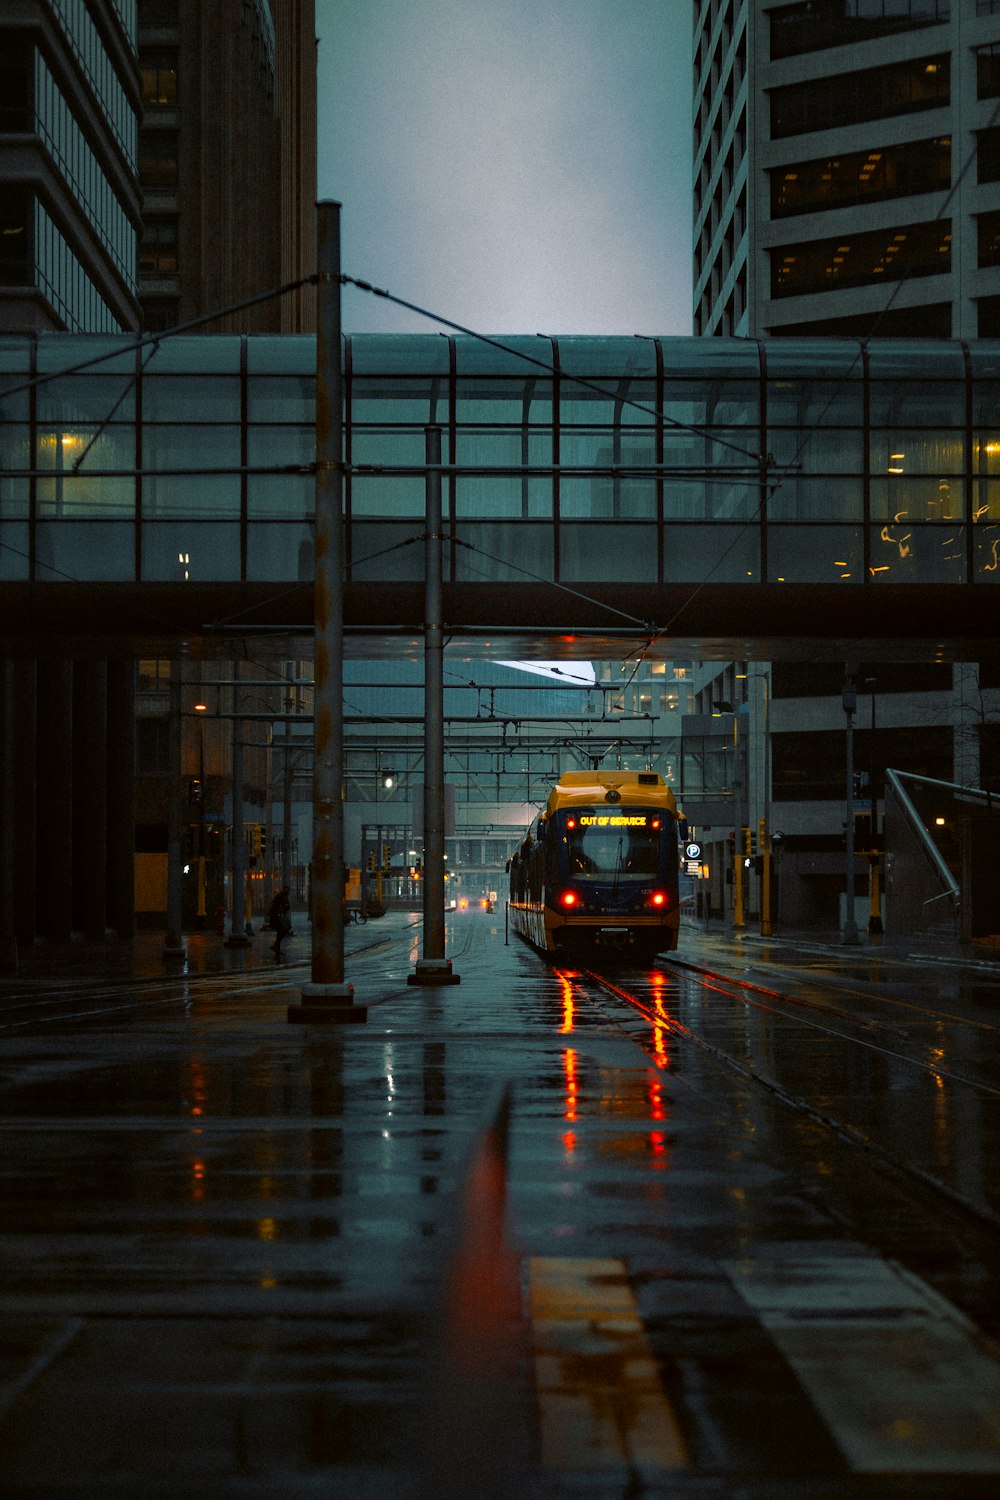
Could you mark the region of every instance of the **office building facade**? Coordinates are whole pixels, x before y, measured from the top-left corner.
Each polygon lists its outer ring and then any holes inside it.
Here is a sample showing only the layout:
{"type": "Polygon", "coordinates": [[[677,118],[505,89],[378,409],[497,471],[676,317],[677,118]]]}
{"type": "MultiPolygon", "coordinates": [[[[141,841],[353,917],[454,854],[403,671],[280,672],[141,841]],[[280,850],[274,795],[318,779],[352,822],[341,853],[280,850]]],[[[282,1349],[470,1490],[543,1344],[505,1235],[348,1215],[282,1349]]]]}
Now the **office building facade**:
{"type": "MultiPolygon", "coordinates": [[[[139,270],[144,326],[153,331],[173,327],[217,310],[233,309],[274,288],[309,275],[315,266],[316,130],[316,43],[312,0],[139,0],[139,44],[143,105],[139,163],[144,200],[144,221],[139,270]]],[[[300,332],[314,329],[314,289],[307,288],[242,307],[205,326],[212,332],[300,332]]]]}
{"type": "MultiPolygon", "coordinates": [[[[991,0],[707,0],[696,9],[694,47],[695,187],[695,330],[710,335],[964,340],[967,360],[989,356],[973,342],[1000,333],[1000,8],[991,0]]],[[[887,766],[967,785],[995,785],[996,682],[990,664],[938,662],[914,669],[883,663],[733,663],[696,668],[696,713],[684,724],[683,789],[711,830],[713,881],[703,892],[706,911],[755,919],[764,906],[759,859],[745,858],[744,842],[772,854],[772,921],[831,928],[847,922],[846,822],[857,809],[856,848],[880,847],[887,766]],[[848,726],[859,757],[848,787],[848,726]]],[[[996,447],[987,440],[948,438],[931,409],[945,386],[927,383],[923,417],[900,423],[901,408],[883,413],[897,431],[887,444],[872,430],[867,439],[865,494],[885,498],[884,522],[862,564],[871,577],[914,558],[910,544],[923,522],[947,521],[948,553],[953,525],[988,519],[990,509],[947,478],[956,458],[989,470],[996,447]]],[[[893,906],[870,882],[888,874],[872,860],[854,863],[858,925],[893,906]]],[[[835,491],[843,438],[817,433],[797,452],[807,468],[827,466],[826,495],[835,491]]],[[[859,363],[893,358],[891,345],[845,345],[859,363]]],[[[833,388],[817,423],[835,422],[833,388]]],[[[862,492],[848,481],[844,503],[861,504],[862,492]]]]}
{"type": "Polygon", "coordinates": [[[695,187],[694,332],[703,334],[988,337],[1000,332],[1000,12],[993,0],[703,0],[696,12],[694,49],[695,187]]]}
{"type": "Polygon", "coordinates": [[[120,333],[138,328],[137,249],[142,215],[138,180],[138,136],[141,105],[136,48],[135,0],[6,0],[0,11],[0,331],[68,331],[78,333],[120,333]]]}

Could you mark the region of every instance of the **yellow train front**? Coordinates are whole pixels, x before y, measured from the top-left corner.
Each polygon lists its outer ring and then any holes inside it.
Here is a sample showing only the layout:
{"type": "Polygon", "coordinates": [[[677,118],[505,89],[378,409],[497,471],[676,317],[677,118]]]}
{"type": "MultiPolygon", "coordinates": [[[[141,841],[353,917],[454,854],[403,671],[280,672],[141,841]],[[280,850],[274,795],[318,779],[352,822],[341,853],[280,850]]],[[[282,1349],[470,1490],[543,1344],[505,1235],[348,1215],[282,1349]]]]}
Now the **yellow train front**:
{"type": "Polygon", "coordinates": [[[563,773],[510,861],[509,916],[514,931],[540,950],[572,960],[592,957],[648,959],[652,954],[677,948],[679,922],[677,812],[674,796],[657,772],[575,772],[563,773]]]}

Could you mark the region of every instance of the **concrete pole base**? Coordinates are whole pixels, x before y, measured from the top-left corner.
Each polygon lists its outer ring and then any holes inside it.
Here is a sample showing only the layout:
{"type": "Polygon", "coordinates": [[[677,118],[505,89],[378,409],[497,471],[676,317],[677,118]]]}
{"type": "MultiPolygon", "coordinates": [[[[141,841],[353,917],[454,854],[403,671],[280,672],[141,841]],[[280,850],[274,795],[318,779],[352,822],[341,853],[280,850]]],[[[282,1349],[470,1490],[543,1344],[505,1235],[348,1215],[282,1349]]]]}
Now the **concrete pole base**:
{"type": "Polygon", "coordinates": [[[187,954],[187,950],[182,941],[167,938],[162,951],[165,958],[186,958],[187,954]]]}
{"type": "Polygon", "coordinates": [[[242,933],[231,933],[225,940],[224,946],[228,948],[245,948],[250,946],[250,938],[242,933]]]}
{"type": "Polygon", "coordinates": [[[340,984],[311,983],[302,987],[302,1004],[288,1006],[287,1017],[289,1023],[318,1024],[341,1024],[364,1023],[367,1019],[367,1007],[353,1004],[354,986],[348,983],[340,984]]]}
{"type": "Polygon", "coordinates": [[[452,972],[452,962],[448,959],[422,959],[417,961],[415,972],[408,975],[407,981],[408,985],[416,985],[437,986],[461,983],[460,976],[452,972]]]}

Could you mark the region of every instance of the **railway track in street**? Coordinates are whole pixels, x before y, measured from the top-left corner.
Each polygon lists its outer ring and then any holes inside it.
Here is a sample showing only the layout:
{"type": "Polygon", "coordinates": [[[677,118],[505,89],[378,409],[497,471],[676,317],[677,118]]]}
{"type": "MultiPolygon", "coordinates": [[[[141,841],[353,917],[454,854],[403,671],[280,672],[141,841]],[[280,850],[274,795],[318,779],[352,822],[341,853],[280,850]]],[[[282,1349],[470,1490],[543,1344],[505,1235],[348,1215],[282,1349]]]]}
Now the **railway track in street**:
{"type": "Polygon", "coordinates": [[[666,1039],[697,1049],[803,1118],[861,1151],[895,1176],[908,1179],[931,1202],[995,1237],[1000,1231],[1000,1203],[991,1164],[966,1161],[963,1151],[963,1121],[1000,1116],[1000,1083],[995,1066],[1000,1052],[1000,1024],[980,1016],[942,1009],[901,996],[817,985],[811,975],[806,992],[796,993],[703,969],[664,955],[657,969],[625,972],[563,971],[579,998],[645,1019],[649,1029],[637,1038],[660,1065],[667,1052],[666,1039]]]}

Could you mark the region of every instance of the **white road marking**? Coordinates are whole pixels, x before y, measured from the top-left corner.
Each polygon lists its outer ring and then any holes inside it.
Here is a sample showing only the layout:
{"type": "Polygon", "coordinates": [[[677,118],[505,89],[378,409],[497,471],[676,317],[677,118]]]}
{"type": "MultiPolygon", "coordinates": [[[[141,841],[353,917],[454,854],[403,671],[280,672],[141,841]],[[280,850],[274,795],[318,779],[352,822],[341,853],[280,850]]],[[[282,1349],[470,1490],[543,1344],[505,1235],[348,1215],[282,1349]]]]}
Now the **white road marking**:
{"type": "Polygon", "coordinates": [[[783,1246],[725,1264],[726,1272],[794,1370],[851,1466],[859,1472],[1000,1473],[1000,1361],[996,1350],[954,1306],[896,1264],[869,1255],[826,1253],[815,1247],[783,1246]]]}

